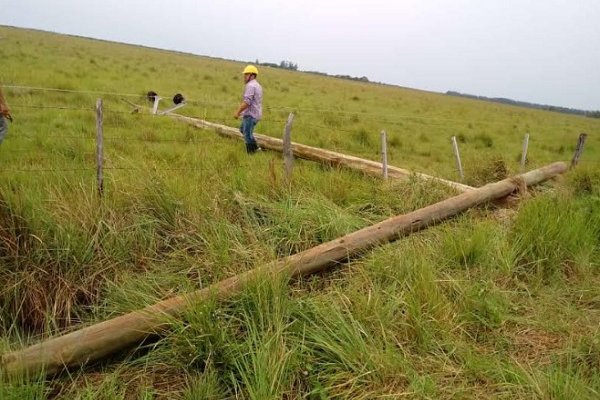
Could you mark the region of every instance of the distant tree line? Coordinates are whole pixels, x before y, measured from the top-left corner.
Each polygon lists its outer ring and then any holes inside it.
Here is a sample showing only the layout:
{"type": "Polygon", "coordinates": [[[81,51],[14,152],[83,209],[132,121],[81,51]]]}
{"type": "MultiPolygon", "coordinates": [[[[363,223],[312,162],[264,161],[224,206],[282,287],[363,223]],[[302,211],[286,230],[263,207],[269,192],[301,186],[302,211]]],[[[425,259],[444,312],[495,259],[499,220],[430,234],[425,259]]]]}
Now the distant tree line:
{"type": "Polygon", "coordinates": [[[463,97],[468,98],[486,101],[512,105],[529,108],[552,111],[569,114],[580,115],[593,118],[600,118],[600,111],[590,111],[571,108],[541,104],[518,101],[506,98],[491,98],[489,97],[466,94],[454,91],[447,91],[446,95],[463,97]]]}
{"type": "Polygon", "coordinates": [[[293,62],[284,60],[279,63],[279,64],[267,62],[259,62],[259,60],[256,60],[255,64],[258,65],[266,66],[276,68],[286,69],[295,71],[298,70],[298,64],[293,62]]]}
{"type": "MultiPolygon", "coordinates": [[[[266,66],[268,67],[284,69],[298,71],[298,64],[291,61],[283,60],[279,64],[267,62],[261,62],[257,59],[255,62],[256,65],[266,66]]],[[[365,76],[359,77],[355,77],[348,75],[330,75],[326,73],[317,71],[303,71],[303,72],[325,76],[329,76],[342,79],[365,82],[369,82],[369,78],[365,76]]]]}
{"type": "Polygon", "coordinates": [[[329,75],[329,74],[317,71],[304,71],[304,72],[318,75],[335,77],[335,78],[351,80],[356,81],[366,82],[370,82],[368,78],[369,77],[364,76],[360,77],[355,77],[347,75],[338,75],[340,74],[334,75],[329,75]]]}

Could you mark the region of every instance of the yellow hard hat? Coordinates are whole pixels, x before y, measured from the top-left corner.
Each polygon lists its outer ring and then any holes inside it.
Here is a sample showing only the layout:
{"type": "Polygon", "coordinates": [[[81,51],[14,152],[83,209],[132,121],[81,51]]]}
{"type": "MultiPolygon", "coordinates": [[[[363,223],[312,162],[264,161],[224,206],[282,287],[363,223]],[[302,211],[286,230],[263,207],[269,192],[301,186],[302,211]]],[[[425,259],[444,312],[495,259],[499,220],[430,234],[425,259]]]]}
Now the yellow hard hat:
{"type": "Polygon", "coordinates": [[[253,65],[248,65],[244,68],[243,73],[244,74],[253,74],[258,75],[258,69],[253,65]]]}

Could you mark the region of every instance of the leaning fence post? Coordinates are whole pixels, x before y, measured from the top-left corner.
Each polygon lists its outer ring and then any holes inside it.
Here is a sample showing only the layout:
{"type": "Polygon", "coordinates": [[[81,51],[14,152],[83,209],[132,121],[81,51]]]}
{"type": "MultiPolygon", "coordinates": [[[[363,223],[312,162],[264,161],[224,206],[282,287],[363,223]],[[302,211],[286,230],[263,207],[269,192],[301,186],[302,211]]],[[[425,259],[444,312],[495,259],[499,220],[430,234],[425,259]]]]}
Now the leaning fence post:
{"type": "Polygon", "coordinates": [[[158,106],[161,99],[158,95],[155,95],[154,98],[153,110],[153,114],[156,115],[158,110],[158,106]]]}
{"type": "Polygon", "coordinates": [[[291,131],[294,114],[293,112],[289,114],[287,122],[285,126],[283,141],[283,150],[284,162],[285,176],[288,183],[291,183],[293,164],[293,152],[291,138],[291,131]]]}
{"type": "Polygon", "coordinates": [[[382,130],[381,133],[382,158],[382,171],[384,180],[388,180],[388,169],[387,148],[387,136],[385,130],[382,130]]]}
{"type": "Polygon", "coordinates": [[[456,136],[452,136],[452,142],[453,150],[455,157],[457,168],[458,171],[460,176],[460,180],[463,181],[464,179],[464,174],[462,165],[459,152],[456,136]]]}
{"type": "Polygon", "coordinates": [[[587,138],[587,134],[582,132],[579,136],[575,152],[572,159],[571,163],[570,168],[574,168],[578,163],[581,155],[583,151],[586,138],[587,138]]]}
{"type": "Polygon", "coordinates": [[[523,172],[524,171],[527,157],[529,138],[529,134],[526,134],[524,138],[522,150],[520,167],[520,171],[523,172]]]}
{"type": "Polygon", "coordinates": [[[103,102],[101,98],[98,98],[96,105],[96,126],[97,130],[96,141],[96,150],[97,172],[97,184],[98,194],[101,198],[103,195],[103,102]]]}

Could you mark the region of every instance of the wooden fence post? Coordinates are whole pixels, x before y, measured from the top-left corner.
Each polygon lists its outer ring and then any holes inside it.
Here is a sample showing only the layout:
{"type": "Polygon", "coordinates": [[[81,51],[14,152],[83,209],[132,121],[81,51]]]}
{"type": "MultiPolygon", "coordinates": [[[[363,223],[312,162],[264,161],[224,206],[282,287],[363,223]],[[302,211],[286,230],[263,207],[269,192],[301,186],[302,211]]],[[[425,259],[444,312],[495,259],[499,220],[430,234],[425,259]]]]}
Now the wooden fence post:
{"type": "Polygon", "coordinates": [[[464,179],[464,174],[462,165],[459,152],[456,136],[452,136],[452,142],[453,150],[455,157],[457,168],[458,171],[460,176],[461,183],[464,179]]]}
{"type": "Polygon", "coordinates": [[[291,132],[294,115],[293,112],[289,114],[287,122],[285,126],[283,141],[283,150],[284,162],[285,176],[288,183],[290,183],[292,178],[293,160],[293,153],[291,137],[291,132]]]}
{"type": "Polygon", "coordinates": [[[385,130],[382,130],[381,133],[382,156],[382,169],[384,181],[388,179],[388,169],[387,148],[387,136],[385,130]]]}
{"type": "Polygon", "coordinates": [[[96,126],[97,130],[96,141],[96,149],[97,171],[97,186],[98,194],[101,198],[103,195],[103,102],[101,98],[98,98],[96,105],[96,126]]]}
{"type": "Polygon", "coordinates": [[[526,134],[524,138],[521,157],[520,170],[522,172],[524,171],[527,157],[529,138],[529,134],[526,134]]]}
{"type": "Polygon", "coordinates": [[[581,155],[583,151],[585,142],[587,137],[587,133],[581,133],[579,136],[575,152],[572,159],[571,163],[570,168],[574,168],[578,163],[581,155]]]}

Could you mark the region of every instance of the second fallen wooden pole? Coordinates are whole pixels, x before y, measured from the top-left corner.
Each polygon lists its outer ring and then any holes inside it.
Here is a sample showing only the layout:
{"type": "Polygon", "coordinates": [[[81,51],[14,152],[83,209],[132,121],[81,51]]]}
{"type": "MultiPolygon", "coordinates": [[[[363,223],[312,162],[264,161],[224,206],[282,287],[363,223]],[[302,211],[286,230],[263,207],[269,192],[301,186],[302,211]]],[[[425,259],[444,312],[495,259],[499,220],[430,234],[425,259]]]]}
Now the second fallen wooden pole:
{"type": "Polygon", "coordinates": [[[191,304],[212,298],[222,299],[238,293],[252,280],[264,273],[283,274],[289,277],[308,275],[347,260],[379,245],[439,223],[472,207],[507,196],[520,188],[542,182],[566,171],[566,163],[559,162],[532,171],[466,192],[410,213],[393,217],[371,226],[299,253],[232,277],[190,294],[174,297],[136,311],[42,342],[19,351],[3,354],[0,359],[0,370],[3,374],[13,376],[33,376],[39,374],[54,374],[67,367],[78,367],[137,344],[150,335],[168,327],[167,317],[180,317],[191,304]]]}
{"type": "MultiPolygon", "coordinates": [[[[354,170],[360,171],[368,175],[380,177],[382,172],[382,163],[311,146],[298,143],[293,143],[293,153],[295,157],[318,162],[325,164],[345,167],[354,170]]],[[[388,165],[388,175],[390,179],[405,179],[413,175],[421,179],[432,182],[436,182],[453,188],[458,191],[463,192],[469,191],[474,189],[473,187],[460,183],[417,172],[412,172],[408,170],[388,165]]],[[[228,126],[207,121],[196,118],[188,117],[175,114],[168,114],[172,117],[197,127],[205,129],[214,129],[219,135],[239,140],[243,139],[239,132],[239,130],[228,126]]],[[[280,139],[255,133],[254,136],[262,148],[278,151],[282,151],[284,142],[280,139]]]]}

